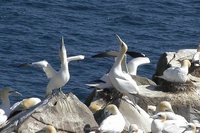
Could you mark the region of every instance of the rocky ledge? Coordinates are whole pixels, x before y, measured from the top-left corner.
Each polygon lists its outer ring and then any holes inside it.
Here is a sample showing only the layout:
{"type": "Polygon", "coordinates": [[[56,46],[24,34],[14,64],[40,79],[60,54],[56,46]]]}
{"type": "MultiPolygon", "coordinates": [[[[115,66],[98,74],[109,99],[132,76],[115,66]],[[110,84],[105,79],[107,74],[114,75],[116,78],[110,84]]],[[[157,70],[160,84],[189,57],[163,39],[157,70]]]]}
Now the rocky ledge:
{"type": "Polygon", "coordinates": [[[59,133],[80,132],[84,132],[84,126],[88,124],[92,126],[98,126],[94,118],[92,113],[87,106],[80,101],[79,100],[76,96],[71,93],[67,94],[58,93],[56,94],[51,96],[42,101],[38,106],[29,110],[20,113],[14,116],[8,120],[6,124],[2,125],[0,132],[3,133],[13,132],[13,133],[17,132],[24,133],[33,133],[38,132],[46,126],[49,125],[53,125],[57,131],[59,133]]]}

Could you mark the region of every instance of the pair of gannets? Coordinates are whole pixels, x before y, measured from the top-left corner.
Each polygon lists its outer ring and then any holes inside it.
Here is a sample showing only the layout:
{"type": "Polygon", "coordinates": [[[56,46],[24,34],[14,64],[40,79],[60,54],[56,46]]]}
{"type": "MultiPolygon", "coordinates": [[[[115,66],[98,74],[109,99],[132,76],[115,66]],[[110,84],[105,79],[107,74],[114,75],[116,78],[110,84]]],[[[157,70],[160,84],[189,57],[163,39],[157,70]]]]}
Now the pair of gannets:
{"type": "Polygon", "coordinates": [[[2,102],[2,104],[0,106],[0,125],[4,123],[8,118],[12,110],[11,109],[10,103],[9,96],[14,94],[17,95],[21,95],[19,92],[15,91],[12,89],[8,87],[3,88],[0,92],[0,98],[2,102]]]}
{"type": "Polygon", "coordinates": [[[116,58],[115,62],[112,67],[109,73],[109,78],[111,83],[114,87],[117,90],[123,94],[127,95],[130,94],[137,94],[139,91],[139,89],[135,80],[133,80],[130,74],[126,73],[122,70],[122,60],[123,60],[128,48],[126,44],[122,41],[120,37],[117,34],[117,38],[119,42],[120,48],[120,50],[118,56],[116,58]]]}
{"type": "Polygon", "coordinates": [[[160,132],[166,133],[164,132],[169,133],[174,133],[174,132],[178,133],[182,133],[187,131],[189,133],[189,129],[191,133],[195,133],[196,132],[196,128],[194,124],[192,123],[186,123],[181,120],[168,120],[167,116],[165,112],[164,111],[161,115],[160,113],[152,116],[153,120],[154,119],[152,123],[151,128],[152,133],[162,133],[160,132]]]}
{"type": "Polygon", "coordinates": [[[176,114],[174,112],[170,103],[171,102],[165,101],[161,101],[156,107],[156,112],[158,113],[154,114],[156,115],[150,116],[154,119],[151,126],[151,129],[153,133],[157,133],[162,131],[163,132],[167,132],[172,133],[173,131],[180,132],[186,131],[186,129],[189,130],[187,127],[189,123],[187,121],[183,116],[176,114]]]}
{"type": "MultiPolygon", "coordinates": [[[[123,58],[121,63],[122,71],[126,72],[127,73],[128,73],[133,76],[137,75],[137,70],[138,66],[139,66],[150,63],[150,59],[147,57],[142,53],[135,52],[131,51],[127,51],[123,58]],[[126,53],[127,54],[135,58],[133,59],[132,60],[128,62],[128,65],[126,62],[126,55],[127,57],[126,53]]],[[[91,87],[94,87],[98,89],[110,88],[114,88],[113,87],[109,78],[108,72],[107,74],[103,75],[104,76],[99,79],[102,81],[103,81],[103,83],[89,84],[85,84],[91,87]]],[[[109,52],[105,52],[92,56],[96,58],[99,57],[117,57],[119,54],[119,52],[115,51],[107,51],[109,52]]],[[[116,61],[116,58],[115,59],[116,61]]]]}
{"type": "Polygon", "coordinates": [[[194,62],[194,66],[200,66],[200,45],[198,45],[197,50],[197,52],[193,55],[192,62],[193,64],[194,62]]]}
{"type": "Polygon", "coordinates": [[[50,64],[45,60],[40,61],[38,62],[34,62],[30,64],[24,64],[21,66],[32,66],[41,67],[45,73],[47,77],[49,80],[48,84],[46,88],[46,95],[48,95],[52,94],[52,90],[61,88],[62,87],[69,81],[70,77],[68,65],[69,62],[75,60],[80,60],[84,59],[84,56],[82,55],[67,57],[67,52],[64,44],[64,40],[62,36],[62,42],[60,46],[60,52],[59,52],[61,63],[61,67],[59,71],[54,70],[50,64]]]}
{"type": "Polygon", "coordinates": [[[187,121],[183,116],[176,114],[175,114],[173,110],[170,102],[166,101],[162,101],[157,105],[156,110],[156,111],[159,115],[159,113],[162,114],[163,112],[167,115],[167,119],[170,120],[180,120],[186,123],[187,123],[187,121]]]}
{"type": "Polygon", "coordinates": [[[175,82],[184,83],[189,80],[188,75],[189,70],[188,70],[191,65],[190,61],[188,60],[184,60],[182,61],[181,62],[181,67],[170,67],[168,68],[164,71],[162,76],[158,76],[158,77],[170,82],[175,82]]]}

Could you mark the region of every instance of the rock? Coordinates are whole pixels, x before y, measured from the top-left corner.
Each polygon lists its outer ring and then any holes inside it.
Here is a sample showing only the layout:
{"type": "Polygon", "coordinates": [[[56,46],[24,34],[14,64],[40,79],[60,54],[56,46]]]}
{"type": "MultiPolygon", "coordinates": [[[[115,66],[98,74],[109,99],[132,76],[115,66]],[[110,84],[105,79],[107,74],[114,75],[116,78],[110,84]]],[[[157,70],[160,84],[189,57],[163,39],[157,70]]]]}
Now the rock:
{"type": "Polygon", "coordinates": [[[199,89],[195,90],[180,92],[176,93],[172,92],[168,92],[158,91],[156,88],[156,86],[140,86],[139,88],[141,91],[138,102],[138,105],[141,107],[146,111],[147,111],[147,106],[150,105],[155,105],[155,106],[162,101],[168,101],[170,102],[175,113],[181,115],[186,118],[187,121],[190,121],[194,119],[195,117],[199,119],[197,120],[200,120],[199,114],[198,112],[196,113],[191,114],[191,109],[200,110],[200,97],[199,93],[200,91],[199,89]]]}
{"type": "Polygon", "coordinates": [[[76,96],[71,93],[64,95],[66,94],[57,93],[56,95],[49,97],[43,101],[36,107],[31,110],[26,111],[18,114],[9,120],[9,121],[10,122],[0,129],[1,133],[7,132],[34,133],[40,130],[44,127],[48,125],[53,125],[56,129],[58,133],[71,132],[83,132],[84,128],[84,126],[88,124],[92,127],[94,126],[98,126],[98,125],[95,120],[92,113],[86,105],[85,105],[81,102],[79,100],[76,96]]]}

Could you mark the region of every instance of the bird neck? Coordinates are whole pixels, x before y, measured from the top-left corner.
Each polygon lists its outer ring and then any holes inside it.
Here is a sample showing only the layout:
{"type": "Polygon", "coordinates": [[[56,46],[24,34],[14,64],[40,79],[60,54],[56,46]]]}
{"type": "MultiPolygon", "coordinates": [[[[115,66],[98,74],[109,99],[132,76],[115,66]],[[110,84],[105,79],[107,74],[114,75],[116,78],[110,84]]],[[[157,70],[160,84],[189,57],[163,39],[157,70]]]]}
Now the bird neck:
{"type": "Polygon", "coordinates": [[[10,106],[9,95],[3,95],[2,98],[2,105],[1,106],[5,108],[7,107],[10,108],[10,106]]]}
{"type": "Polygon", "coordinates": [[[195,127],[193,128],[192,129],[192,133],[196,133],[196,127],[195,127]]]}
{"type": "Polygon", "coordinates": [[[125,56],[126,51],[122,49],[121,49],[114,64],[115,68],[120,69],[118,70],[122,70],[121,64],[122,66],[122,61],[125,56]]]}
{"type": "Polygon", "coordinates": [[[187,64],[183,64],[181,67],[181,69],[185,71],[187,74],[188,72],[188,65],[187,64]]]}
{"type": "Polygon", "coordinates": [[[121,64],[122,70],[123,71],[128,73],[128,70],[126,62],[126,54],[125,54],[123,59],[122,60],[121,64]]]}

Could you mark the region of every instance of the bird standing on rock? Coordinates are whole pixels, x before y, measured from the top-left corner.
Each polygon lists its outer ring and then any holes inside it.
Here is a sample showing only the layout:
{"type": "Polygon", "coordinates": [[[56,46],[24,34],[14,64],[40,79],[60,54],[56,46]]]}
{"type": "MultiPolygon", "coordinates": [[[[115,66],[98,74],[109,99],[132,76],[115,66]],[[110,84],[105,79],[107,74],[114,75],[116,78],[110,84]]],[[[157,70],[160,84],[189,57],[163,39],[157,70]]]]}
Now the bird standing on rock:
{"type": "Polygon", "coordinates": [[[62,42],[60,46],[60,50],[59,54],[61,62],[61,67],[59,71],[54,70],[50,64],[45,60],[40,61],[31,63],[32,64],[24,64],[20,66],[31,66],[42,67],[44,71],[45,72],[48,79],[50,79],[46,88],[46,94],[47,96],[51,94],[54,89],[60,89],[61,92],[61,87],[62,87],[69,81],[70,77],[68,65],[69,62],[75,60],[83,60],[84,58],[84,56],[83,55],[79,55],[75,56],[67,57],[67,52],[64,44],[64,40],[62,36],[62,42]]]}

